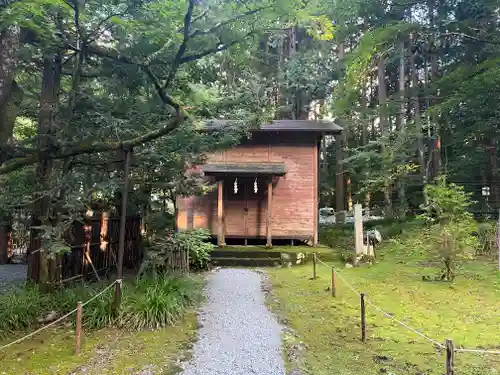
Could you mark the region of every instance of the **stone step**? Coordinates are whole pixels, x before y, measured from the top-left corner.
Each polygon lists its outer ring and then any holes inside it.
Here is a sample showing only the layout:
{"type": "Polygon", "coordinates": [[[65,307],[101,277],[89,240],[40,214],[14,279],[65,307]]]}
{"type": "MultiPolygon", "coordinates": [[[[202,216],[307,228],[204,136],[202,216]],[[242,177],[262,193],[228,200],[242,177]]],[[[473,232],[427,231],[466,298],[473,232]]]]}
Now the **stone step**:
{"type": "Polygon", "coordinates": [[[211,258],[233,258],[268,259],[276,259],[281,260],[281,252],[275,251],[260,251],[230,250],[226,250],[218,249],[211,252],[211,258]]]}
{"type": "Polygon", "coordinates": [[[245,258],[227,257],[223,257],[213,258],[212,256],[211,262],[213,266],[230,266],[253,267],[272,267],[281,265],[281,259],[263,258],[245,258]]]}

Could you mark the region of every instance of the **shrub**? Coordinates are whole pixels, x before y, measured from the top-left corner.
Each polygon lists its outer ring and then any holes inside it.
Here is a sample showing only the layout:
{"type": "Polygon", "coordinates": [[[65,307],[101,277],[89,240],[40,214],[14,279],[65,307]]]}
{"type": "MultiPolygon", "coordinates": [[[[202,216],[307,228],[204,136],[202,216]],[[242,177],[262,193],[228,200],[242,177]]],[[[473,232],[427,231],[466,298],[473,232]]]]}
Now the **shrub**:
{"type": "Polygon", "coordinates": [[[425,222],[433,224],[438,224],[437,228],[431,232],[437,245],[436,249],[438,258],[442,263],[443,268],[441,278],[452,281],[455,277],[458,269],[461,263],[466,260],[472,259],[474,255],[474,251],[477,247],[477,238],[472,233],[476,231],[477,225],[473,218],[473,215],[467,210],[472,203],[470,199],[470,194],[466,193],[463,188],[454,184],[446,184],[445,179],[441,178],[433,185],[426,185],[424,190],[427,198],[427,203],[423,207],[425,213],[420,216],[425,222]]]}
{"type": "Polygon", "coordinates": [[[195,229],[193,230],[177,233],[174,237],[174,243],[178,246],[183,247],[189,251],[190,266],[195,269],[203,269],[207,268],[210,262],[210,253],[214,250],[215,246],[209,242],[211,235],[209,231],[204,229],[195,229]]]}
{"type": "MultiPolygon", "coordinates": [[[[201,297],[201,286],[197,279],[189,277],[170,277],[166,275],[158,275],[161,277],[140,279],[133,283],[124,283],[122,291],[122,301],[120,310],[116,311],[114,304],[114,289],[111,288],[84,307],[83,324],[87,329],[101,329],[108,326],[114,326],[131,329],[154,329],[173,324],[181,317],[186,309],[199,301],[201,297]]],[[[39,324],[38,319],[44,316],[49,312],[55,311],[59,316],[70,311],[75,308],[77,301],[86,301],[105,287],[106,283],[98,283],[94,287],[79,285],[44,294],[37,287],[29,286],[23,289],[15,290],[9,294],[0,296],[0,335],[4,336],[16,331],[30,329],[39,324]]],[[[74,318],[69,318],[69,322],[74,322],[74,318]]]]}
{"type": "Polygon", "coordinates": [[[31,286],[27,285],[25,288],[12,291],[4,295],[0,295],[0,335],[5,335],[13,331],[26,329],[37,323],[37,320],[42,314],[47,312],[50,305],[50,296],[42,294],[37,286],[31,286]]]}
{"type": "Polygon", "coordinates": [[[198,270],[207,268],[210,262],[210,254],[215,246],[209,242],[210,236],[210,232],[204,229],[196,229],[192,230],[174,233],[170,231],[166,231],[162,234],[158,235],[151,239],[150,244],[147,249],[145,258],[141,266],[138,276],[142,277],[146,275],[151,275],[155,277],[159,274],[168,271],[167,266],[167,262],[173,251],[177,251],[182,249],[188,251],[190,268],[198,270]]]}
{"type": "Polygon", "coordinates": [[[492,222],[483,222],[478,225],[477,236],[478,245],[477,250],[477,254],[482,255],[490,255],[497,250],[496,245],[496,232],[497,230],[496,223],[492,222]]]}
{"type": "Polygon", "coordinates": [[[134,330],[143,329],[157,329],[175,323],[183,314],[187,307],[191,306],[197,299],[198,289],[198,285],[190,279],[179,279],[166,277],[162,277],[154,280],[148,279],[139,280],[133,293],[129,293],[123,302],[123,306],[119,320],[119,326],[134,330]]]}

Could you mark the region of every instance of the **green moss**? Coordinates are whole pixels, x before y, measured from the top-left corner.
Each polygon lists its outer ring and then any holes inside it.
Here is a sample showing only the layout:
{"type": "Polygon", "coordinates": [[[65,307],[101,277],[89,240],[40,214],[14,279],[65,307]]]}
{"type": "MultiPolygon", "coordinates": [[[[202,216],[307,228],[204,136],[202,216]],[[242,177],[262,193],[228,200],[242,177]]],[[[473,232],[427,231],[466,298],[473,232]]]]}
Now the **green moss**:
{"type": "MultiPolygon", "coordinates": [[[[364,345],[360,340],[360,299],[337,276],[337,298],[332,298],[328,289],[331,278],[330,269],[319,265],[316,280],[310,280],[312,272],[311,266],[286,269],[269,269],[269,273],[273,284],[274,308],[286,316],[287,321],[296,333],[297,338],[285,340],[286,351],[297,345],[297,341],[304,341],[307,348],[300,365],[305,373],[320,375],[334,374],[343,375],[366,375],[386,373],[420,375],[441,375],[444,368],[444,353],[414,333],[395,323],[370,306],[367,306],[368,342],[364,345]]],[[[462,267],[461,274],[454,283],[422,281],[422,275],[436,275],[440,265],[428,260],[432,244],[415,232],[404,239],[388,241],[378,249],[379,260],[375,265],[351,269],[340,269],[338,276],[342,276],[359,291],[365,293],[376,304],[389,313],[442,344],[448,338],[452,339],[457,347],[478,348],[499,348],[497,327],[500,323],[500,276],[495,263],[478,260],[466,264],[462,267]]],[[[456,372],[462,375],[495,374],[500,367],[500,356],[491,355],[485,356],[467,353],[456,353],[456,372]]],[[[332,256],[329,263],[342,267],[337,256],[332,256]]]]}
{"type": "Polygon", "coordinates": [[[130,332],[108,329],[83,335],[82,350],[79,356],[74,356],[74,334],[71,327],[62,328],[47,331],[31,339],[16,345],[0,353],[1,373],[12,375],[38,375],[67,374],[78,369],[87,374],[96,375],[132,373],[145,368],[157,369],[161,368],[168,374],[176,373],[176,360],[181,353],[190,347],[196,331],[196,316],[195,312],[190,312],[177,325],[156,331],[144,332],[130,332]]]}

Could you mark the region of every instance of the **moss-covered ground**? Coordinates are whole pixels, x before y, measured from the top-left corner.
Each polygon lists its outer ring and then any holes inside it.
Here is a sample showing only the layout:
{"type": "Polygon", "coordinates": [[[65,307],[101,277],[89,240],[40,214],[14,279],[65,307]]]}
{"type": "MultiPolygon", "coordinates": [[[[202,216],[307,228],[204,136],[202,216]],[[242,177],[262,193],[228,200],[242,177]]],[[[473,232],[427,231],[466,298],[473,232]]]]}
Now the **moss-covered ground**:
{"type": "MultiPolygon", "coordinates": [[[[317,279],[311,281],[312,267],[310,263],[304,266],[282,269],[270,269],[269,273],[273,288],[270,304],[275,311],[283,317],[294,332],[293,336],[285,335],[285,350],[288,351],[302,341],[306,349],[299,366],[305,374],[318,375],[368,375],[383,374],[440,375],[444,373],[445,353],[433,344],[381,314],[371,306],[367,305],[367,341],[364,345],[360,339],[360,298],[354,293],[337,277],[337,295],[334,299],[328,289],[331,281],[331,269],[321,265],[317,267],[317,279]]],[[[423,281],[422,276],[433,276],[439,273],[439,264],[431,259],[432,244],[419,229],[412,229],[409,233],[384,242],[378,250],[378,259],[375,265],[356,268],[345,268],[339,257],[339,248],[319,256],[329,264],[338,267],[338,273],[360,292],[365,293],[372,302],[408,325],[443,344],[446,339],[452,339],[456,347],[500,350],[500,275],[496,261],[484,258],[471,261],[463,265],[454,283],[434,281],[423,281]]],[[[470,353],[456,353],[456,375],[487,375],[500,374],[500,355],[485,355],[470,353]]]]}
{"type": "Polygon", "coordinates": [[[81,352],[79,356],[74,356],[74,344],[75,340],[73,328],[68,326],[46,331],[30,339],[11,347],[7,350],[0,352],[0,374],[13,375],[39,375],[68,374],[115,375],[136,373],[143,370],[149,370],[168,375],[178,373],[177,360],[180,355],[185,355],[195,337],[196,329],[196,316],[195,312],[190,312],[174,326],[155,331],[131,332],[112,329],[107,329],[95,332],[84,333],[81,352]]]}

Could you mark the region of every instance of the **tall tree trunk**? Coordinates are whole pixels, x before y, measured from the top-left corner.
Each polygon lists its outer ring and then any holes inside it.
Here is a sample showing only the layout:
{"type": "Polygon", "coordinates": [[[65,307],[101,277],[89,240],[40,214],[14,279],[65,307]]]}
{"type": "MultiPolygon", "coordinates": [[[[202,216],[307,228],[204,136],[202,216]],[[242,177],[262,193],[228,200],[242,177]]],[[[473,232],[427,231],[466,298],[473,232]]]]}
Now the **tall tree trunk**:
{"type": "MultiPolygon", "coordinates": [[[[370,109],[374,112],[373,110],[376,108],[376,98],[374,80],[372,75],[370,75],[370,109]]],[[[377,134],[375,124],[376,117],[375,117],[372,112],[371,121],[371,134],[372,140],[375,140],[377,134]]]]}
{"type": "Polygon", "coordinates": [[[387,94],[387,89],[385,75],[385,59],[383,56],[379,56],[378,61],[377,70],[379,102],[379,108],[380,128],[382,136],[387,136],[390,131],[386,112],[387,94]]]}
{"type": "Polygon", "coordinates": [[[410,60],[411,79],[412,91],[412,101],[414,112],[414,120],[416,128],[417,144],[417,156],[420,168],[421,168],[422,183],[425,184],[427,183],[426,175],[427,177],[427,169],[425,161],[424,152],[424,148],[422,128],[420,105],[419,94],[418,72],[418,68],[416,62],[417,51],[415,48],[415,52],[411,51],[410,60]]]}
{"type": "MultiPolygon", "coordinates": [[[[61,57],[57,54],[47,53],[44,57],[42,84],[40,99],[40,108],[38,124],[39,149],[46,149],[52,147],[55,130],[55,117],[57,112],[60,83],[61,63],[61,57]]],[[[38,195],[34,205],[33,216],[34,223],[44,226],[51,226],[51,195],[50,190],[53,171],[53,161],[42,158],[41,159],[37,169],[38,195]]],[[[49,250],[43,241],[39,252],[38,277],[38,282],[43,286],[51,283],[55,277],[48,273],[54,268],[50,266],[51,260],[49,250]]],[[[36,262],[36,257],[31,256],[30,259],[36,262]]]]}
{"type": "MultiPolygon", "coordinates": [[[[433,178],[436,179],[441,173],[442,164],[441,157],[441,142],[439,124],[439,118],[434,114],[430,116],[430,123],[432,124],[434,131],[433,154],[432,158],[433,166],[433,178]]],[[[432,32],[429,39],[430,69],[430,80],[431,84],[435,83],[438,78],[438,66],[437,49],[435,45],[435,37],[432,32]]],[[[435,17],[434,13],[436,5],[434,0],[429,0],[428,5],[429,22],[431,27],[435,27],[435,17]]],[[[431,97],[429,103],[431,106],[437,104],[437,96],[438,94],[436,90],[428,91],[428,93],[431,97]]]]}
{"type": "MultiPolygon", "coordinates": [[[[343,160],[344,158],[344,151],[343,153],[345,138],[345,131],[341,134],[337,135],[335,140],[336,144],[336,185],[335,189],[336,204],[337,222],[343,222],[345,217],[344,215],[345,207],[345,181],[343,160]]],[[[345,52],[344,47],[344,43],[340,42],[338,46],[338,55],[339,63],[341,63],[344,58],[345,52]]]]}
{"type": "MultiPolygon", "coordinates": [[[[381,152],[384,163],[387,163],[387,168],[392,168],[392,161],[389,156],[393,154],[388,150],[387,139],[390,133],[390,129],[386,112],[387,94],[386,76],[385,67],[385,58],[379,55],[378,59],[377,70],[379,101],[379,111],[380,127],[382,139],[381,152]]],[[[388,217],[392,217],[393,213],[392,196],[392,183],[390,180],[390,176],[386,176],[386,180],[384,185],[385,215],[388,217]]],[[[390,170],[386,172],[391,173],[390,170]]]]}
{"type": "Polygon", "coordinates": [[[488,185],[485,186],[491,186],[491,201],[495,203],[500,208],[500,181],[498,180],[499,170],[498,172],[497,151],[497,141],[495,137],[491,137],[487,146],[488,166],[488,185]]]}
{"type": "Polygon", "coordinates": [[[360,142],[362,146],[364,146],[368,144],[368,118],[367,114],[368,108],[368,103],[366,82],[364,80],[362,85],[361,100],[361,142],[360,142]]]}
{"type": "MultiPolygon", "coordinates": [[[[0,148],[8,143],[12,139],[14,125],[19,109],[20,104],[22,100],[22,91],[17,85],[14,79],[14,75],[17,63],[17,54],[20,47],[20,28],[17,26],[9,26],[0,31],[0,148]]],[[[6,155],[4,151],[0,149],[0,163],[6,160],[6,155]]]]}
{"type": "MultiPolygon", "coordinates": [[[[401,41],[400,45],[399,68],[399,110],[398,119],[397,130],[404,135],[405,131],[406,123],[406,102],[405,98],[406,84],[405,86],[406,81],[405,66],[406,66],[405,55],[405,43],[401,41]]],[[[398,183],[398,190],[399,204],[401,208],[400,212],[400,216],[406,216],[406,191],[404,181],[399,180],[398,183]]]]}

